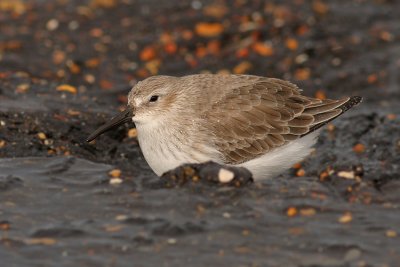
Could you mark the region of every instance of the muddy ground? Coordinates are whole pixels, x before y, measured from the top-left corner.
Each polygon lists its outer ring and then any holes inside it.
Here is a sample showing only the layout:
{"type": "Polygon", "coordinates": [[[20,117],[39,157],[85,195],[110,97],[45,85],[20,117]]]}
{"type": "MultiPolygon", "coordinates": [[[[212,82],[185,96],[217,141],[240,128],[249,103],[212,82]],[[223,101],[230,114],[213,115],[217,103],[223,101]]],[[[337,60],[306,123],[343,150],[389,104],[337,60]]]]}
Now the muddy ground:
{"type": "Polygon", "coordinates": [[[400,63],[400,2],[387,0],[289,1],[219,1],[71,0],[45,1],[1,0],[0,8],[0,266],[284,266],[400,266],[400,260],[400,63]],[[176,188],[166,187],[151,171],[142,156],[131,124],[100,137],[94,144],[85,144],[85,138],[126,104],[126,94],[137,81],[154,74],[181,75],[205,72],[247,73],[288,79],[298,84],[308,96],[337,98],[350,95],[363,95],[364,102],[335,121],[324,130],[312,156],[275,179],[255,183],[239,188],[191,182],[176,188]]]}

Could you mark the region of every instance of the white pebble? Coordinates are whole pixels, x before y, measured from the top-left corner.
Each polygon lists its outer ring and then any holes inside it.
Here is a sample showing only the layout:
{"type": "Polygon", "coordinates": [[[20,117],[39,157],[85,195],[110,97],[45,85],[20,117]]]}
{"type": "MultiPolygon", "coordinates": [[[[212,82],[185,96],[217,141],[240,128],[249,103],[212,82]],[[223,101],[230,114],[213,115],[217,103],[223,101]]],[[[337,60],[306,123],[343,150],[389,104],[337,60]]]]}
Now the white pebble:
{"type": "Polygon", "coordinates": [[[203,5],[201,1],[200,1],[194,0],[196,1],[192,1],[191,5],[193,9],[198,10],[202,8],[202,4],[203,5]]]}
{"type": "Polygon", "coordinates": [[[301,54],[297,56],[296,55],[295,61],[297,64],[301,64],[307,61],[309,58],[307,54],[301,54]]]}
{"type": "Polygon", "coordinates": [[[123,181],[121,178],[118,177],[110,179],[109,183],[112,185],[114,185],[121,184],[123,181]]]}
{"type": "Polygon", "coordinates": [[[339,173],[338,171],[338,176],[346,179],[354,179],[355,177],[354,172],[352,171],[340,171],[339,173]]]}
{"type": "Polygon", "coordinates": [[[70,30],[74,30],[78,29],[80,25],[79,24],[77,21],[73,20],[74,21],[69,22],[68,27],[70,30]]]}
{"type": "Polygon", "coordinates": [[[118,215],[114,218],[118,221],[124,221],[129,218],[128,217],[127,215],[118,215]]]}
{"type": "Polygon", "coordinates": [[[176,244],[177,242],[177,240],[173,238],[169,238],[167,241],[168,244],[176,244]]]}
{"type": "Polygon", "coordinates": [[[232,181],[234,177],[234,173],[232,171],[222,168],[221,167],[218,174],[219,182],[224,183],[228,183],[232,181]]]}
{"type": "Polygon", "coordinates": [[[49,31],[53,31],[57,29],[59,25],[59,21],[55,19],[52,19],[47,22],[46,27],[49,31]]]}
{"type": "Polygon", "coordinates": [[[231,214],[227,212],[224,212],[222,215],[223,217],[228,219],[231,218],[231,214]]]}

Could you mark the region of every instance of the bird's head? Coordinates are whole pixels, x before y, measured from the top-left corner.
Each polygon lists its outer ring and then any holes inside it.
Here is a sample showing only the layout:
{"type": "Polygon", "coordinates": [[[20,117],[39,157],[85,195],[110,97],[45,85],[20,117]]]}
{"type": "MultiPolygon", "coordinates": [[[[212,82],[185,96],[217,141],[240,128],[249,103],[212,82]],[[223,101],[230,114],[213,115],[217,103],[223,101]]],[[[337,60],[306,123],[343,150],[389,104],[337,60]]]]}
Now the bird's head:
{"type": "Polygon", "coordinates": [[[88,143],[100,135],[120,125],[130,121],[133,121],[137,126],[165,118],[168,114],[176,112],[180,105],[177,105],[178,87],[176,83],[178,78],[169,76],[153,76],[138,83],[132,88],[128,96],[128,107],[108,122],[106,123],[90,135],[87,139],[88,143]]]}
{"type": "Polygon", "coordinates": [[[137,125],[146,123],[147,122],[161,119],[176,109],[176,105],[178,94],[176,82],[178,78],[169,76],[154,76],[140,82],[133,87],[128,96],[128,107],[132,112],[132,119],[137,125]]]}

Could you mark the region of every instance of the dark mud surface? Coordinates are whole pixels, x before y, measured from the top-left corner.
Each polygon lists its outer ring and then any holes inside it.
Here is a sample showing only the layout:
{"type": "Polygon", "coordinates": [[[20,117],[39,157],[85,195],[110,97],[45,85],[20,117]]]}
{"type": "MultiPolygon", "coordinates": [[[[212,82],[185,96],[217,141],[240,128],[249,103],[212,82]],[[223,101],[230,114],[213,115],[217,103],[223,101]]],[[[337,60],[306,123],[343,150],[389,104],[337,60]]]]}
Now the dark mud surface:
{"type": "Polygon", "coordinates": [[[1,0],[0,9],[0,266],[288,266],[400,266],[400,1],[288,1],[162,1],[107,0],[79,1],[43,1],[1,0]],[[245,73],[284,78],[299,84],[307,95],[335,98],[350,95],[361,95],[365,99],[363,103],[335,121],[324,130],[313,154],[305,161],[275,179],[249,184],[239,188],[198,182],[170,188],[152,173],[142,156],[130,124],[104,135],[93,144],[84,143],[86,136],[125,105],[127,92],[135,82],[153,74],[183,75],[203,71],[245,73]]]}

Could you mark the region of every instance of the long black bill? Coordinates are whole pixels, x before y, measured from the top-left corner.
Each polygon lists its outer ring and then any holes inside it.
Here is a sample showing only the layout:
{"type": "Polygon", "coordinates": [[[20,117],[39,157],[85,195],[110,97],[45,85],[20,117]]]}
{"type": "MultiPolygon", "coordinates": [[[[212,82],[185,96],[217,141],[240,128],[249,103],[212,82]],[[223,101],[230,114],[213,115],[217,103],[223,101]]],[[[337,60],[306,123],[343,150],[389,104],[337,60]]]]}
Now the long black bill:
{"type": "Polygon", "coordinates": [[[129,109],[123,111],[113,118],[110,121],[103,125],[91,134],[85,141],[89,142],[93,140],[102,134],[114,128],[127,122],[132,121],[132,111],[129,109]]]}

